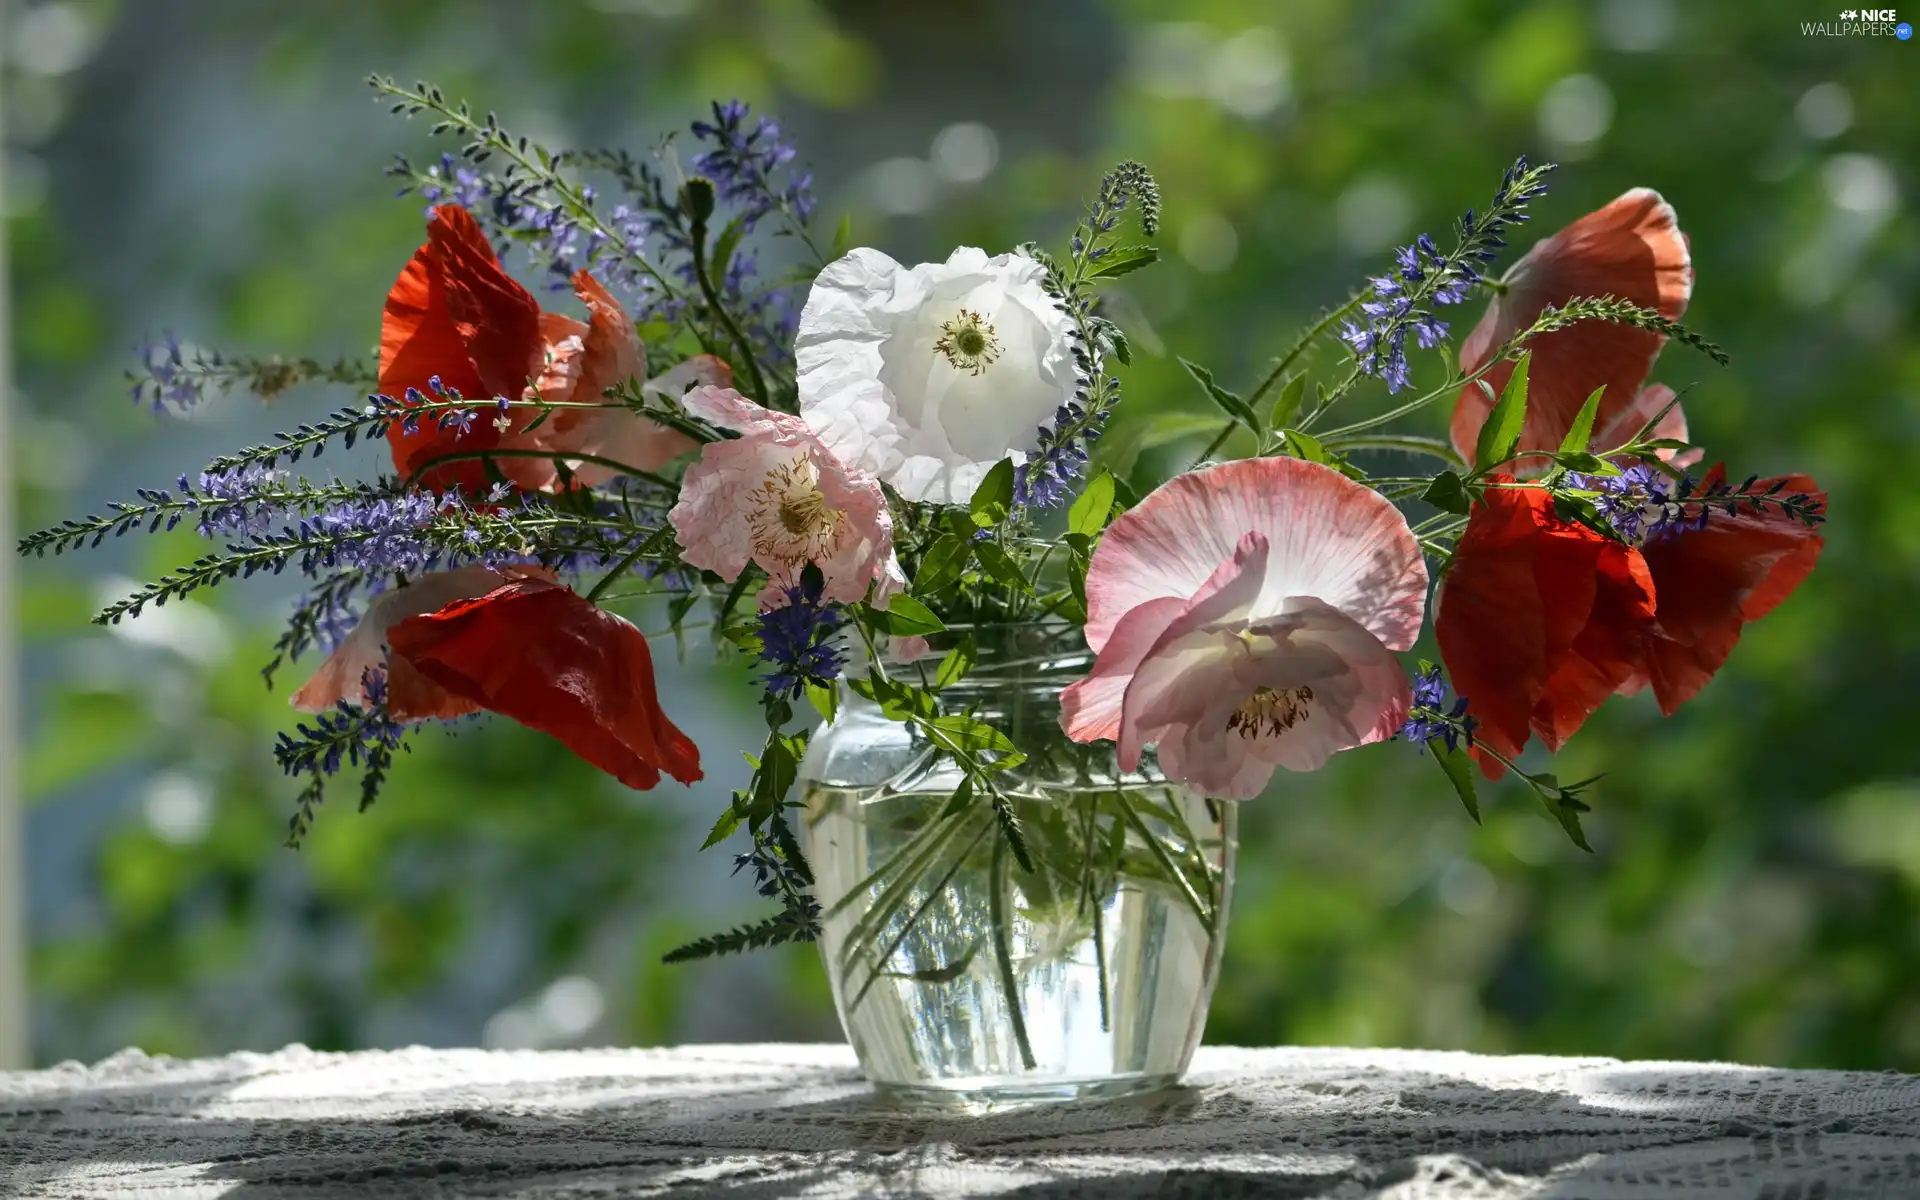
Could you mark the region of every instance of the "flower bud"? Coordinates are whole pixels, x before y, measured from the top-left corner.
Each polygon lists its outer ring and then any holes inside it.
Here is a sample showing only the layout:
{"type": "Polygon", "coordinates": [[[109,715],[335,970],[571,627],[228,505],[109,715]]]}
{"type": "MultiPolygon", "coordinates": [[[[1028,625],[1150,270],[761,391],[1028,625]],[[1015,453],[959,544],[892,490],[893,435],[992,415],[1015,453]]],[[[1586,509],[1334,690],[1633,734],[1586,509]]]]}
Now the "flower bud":
{"type": "Polygon", "coordinates": [[[687,178],[679,190],[678,203],[680,208],[696,224],[705,224],[715,211],[716,197],[714,184],[704,177],[695,176],[687,178]]]}

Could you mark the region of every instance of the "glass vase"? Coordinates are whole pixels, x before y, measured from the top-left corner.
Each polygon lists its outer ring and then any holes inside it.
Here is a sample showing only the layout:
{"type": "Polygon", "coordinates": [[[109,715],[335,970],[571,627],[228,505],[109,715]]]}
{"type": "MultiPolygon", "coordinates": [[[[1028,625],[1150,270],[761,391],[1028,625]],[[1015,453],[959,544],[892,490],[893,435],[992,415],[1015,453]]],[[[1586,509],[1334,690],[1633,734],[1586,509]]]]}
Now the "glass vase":
{"type": "MultiPolygon", "coordinates": [[[[977,657],[972,673],[939,693],[943,712],[969,711],[1006,733],[1027,759],[991,776],[998,796],[972,784],[912,726],[890,719],[871,703],[852,696],[812,741],[798,776],[804,802],[801,838],[824,910],[821,946],[841,1022],[869,1080],[899,1101],[968,1106],[1123,1094],[1170,1085],[1184,1073],[1202,1034],[1225,934],[1236,847],[1236,805],[1204,798],[1164,779],[1149,758],[1134,772],[1119,771],[1114,744],[1076,745],[1060,728],[1060,693],[1091,664],[1076,628],[1022,625],[970,630],[977,657]]],[[[937,638],[932,653],[914,665],[890,665],[893,676],[912,682],[933,674],[942,648],[937,638]]]]}

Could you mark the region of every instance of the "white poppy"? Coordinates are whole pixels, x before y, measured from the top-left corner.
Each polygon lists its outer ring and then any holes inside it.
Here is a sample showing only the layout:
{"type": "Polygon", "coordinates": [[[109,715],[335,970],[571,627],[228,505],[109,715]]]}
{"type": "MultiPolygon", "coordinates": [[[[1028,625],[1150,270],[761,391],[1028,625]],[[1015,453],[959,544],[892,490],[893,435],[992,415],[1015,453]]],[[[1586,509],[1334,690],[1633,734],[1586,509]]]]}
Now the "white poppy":
{"type": "Polygon", "coordinates": [[[993,465],[1010,456],[1020,463],[1037,444],[1039,429],[1072,399],[1075,385],[1070,318],[1043,289],[1044,267],[1030,258],[961,247],[944,263],[904,267],[876,249],[858,248],[827,267],[816,280],[799,321],[796,349],[801,416],[840,461],[886,482],[908,500],[965,504],[993,465]]]}

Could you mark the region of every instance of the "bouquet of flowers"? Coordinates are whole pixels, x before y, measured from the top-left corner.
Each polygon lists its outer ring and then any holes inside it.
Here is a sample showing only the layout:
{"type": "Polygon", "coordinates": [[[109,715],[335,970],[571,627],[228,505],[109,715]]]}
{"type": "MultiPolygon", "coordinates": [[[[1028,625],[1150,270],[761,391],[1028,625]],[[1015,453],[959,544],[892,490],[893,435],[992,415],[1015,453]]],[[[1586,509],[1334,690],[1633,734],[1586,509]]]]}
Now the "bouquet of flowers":
{"type": "MultiPolygon", "coordinates": [[[[220,547],[139,589],[98,616],[112,623],[223,581],[293,568],[309,580],[264,675],[311,653],[321,661],[291,699],[313,717],[278,742],[278,762],[301,783],[289,836],[297,844],[335,777],[356,768],[364,807],[420,726],[490,711],[549,734],[630,788],[701,779],[703,758],[655,687],[652,639],[705,626],[721,656],[760,664],[765,730],[751,781],[719,816],[707,845],[739,831],[752,843],[739,860],[779,909],[765,921],[692,944],[682,957],[816,937],[824,915],[790,812],[811,735],[803,704],[831,724],[857,701],[901,726],[952,781],[942,818],[979,820],[976,842],[1032,871],[1050,836],[1007,782],[1033,753],[1006,721],[952,697],[978,660],[977,630],[1039,622],[1090,662],[1058,699],[1060,732],[1211,802],[1255,798],[1277,770],[1314,771],[1338,751],[1397,739],[1429,754],[1477,820],[1475,773],[1515,773],[1580,845],[1585,787],[1516,765],[1531,737],[1556,751],[1609,696],[1649,688],[1668,714],[1708,683],[1749,623],[1787,598],[1819,557],[1825,495],[1805,476],[1734,479],[1690,442],[1677,395],[1647,377],[1668,339],[1724,362],[1717,348],[1678,323],[1694,283],[1687,240],[1661,196],[1639,187],[1535,245],[1500,275],[1492,267],[1552,169],[1519,160],[1444,246],[1424,234],[1299,336],[1244,393],[1184,362],[1220,429],[1189,469],[1157,481],[1111,466],[1095,444],[1118,406],[1131,349],[1100,288],[1154,262],[1161,198],[1148,170],[1130,161],[1108,173],[1062,248],[972,249],[915,267],[816,233],[810,184],[775,122],[728,103],[691,128],[691,153],[551,152],[430,88],[374,79],[397,113],[427,116],[460,147],[424,167],[403,157],[391,170],[426,207],[426,238],[385,297],[377,361],[231,357],[166,342],[147,350],[132,393],[158,410],[187,408],[215,389],[272,394],[319,379],[367,397],[97,515],[26,537],[20,550],[45,554],[188,521],[220,547]],[[378,438],[386,471],[370,480],[297,473],[326,450],[378,438]],[[520,254],[570,300],[546,303],[508,274],[501,254],[520,254]],[[1487,308],[1454,354],[1442,310],[1478,300],[1487,308]],[[766,278],[755,245],[785,238],[799,269],[766,278]],[[1402,663],[1421,634],[1431,607],[1441,666],[1402,663]],[[1451,403],[1449,438],[1391,430],[1451,403]],[[1373,474],[1377,462],[1429,464],[1426,472],[1373,474]]],[[[1145,865],[1191,897],[1209,882],[1146,839],[1145,865]]]]}

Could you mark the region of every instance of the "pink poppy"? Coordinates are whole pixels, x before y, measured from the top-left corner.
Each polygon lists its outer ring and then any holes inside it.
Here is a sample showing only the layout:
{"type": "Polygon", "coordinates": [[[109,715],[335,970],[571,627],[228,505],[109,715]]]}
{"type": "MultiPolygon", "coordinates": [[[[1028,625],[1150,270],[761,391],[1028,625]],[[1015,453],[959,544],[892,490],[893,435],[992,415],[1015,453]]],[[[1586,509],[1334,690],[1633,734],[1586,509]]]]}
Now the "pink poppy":
{"type": "Polygon", "coordinates": [[[1412,646],[1422,625],[1428,573],[1403,515],[1379,494],[1322,465],[1291,458],[1264,458],[1227,463],[1176,477],[1112,523],[1094,556],[1087,578],[1087,641],[1098,654],[1092,672],[1064,694],[1062,726],[1074,741],[1117,740],[1122,769],[1136,769],[1145,744],[1155,741],[1164,774],[1215,797],[1242,799],[1260,794],[1276,768],[1314,771],[1335,751],[1390,738],[1404,721],[1410,702],[1409,682],[1392,652],[1412,646]]]}
{"type": "Polygon", "coordinates": [[[683,478],[680,500],[668,514],[687,562],[732,581],[753,561],[770,576],[758,599],[762,607],[781,607],[808,563],[818,564],[825,578],[824,601],[847,604],[868,598],[870,585],[878,585],[881,599],[904,585],[892,547],[891,517],[881,487],[871,476],[842,464],[799,417],[762,408],[733,390],[708,386],[694,389],[683,398],[684,410],[719,427],[739,432],[740,437],[708,444],[683,478]]]}
{"type": "Polygon", "coordinates": [[[310,712],[324,711],[343,701],[364,706],[368,701],[364,685],[369,672],[387,671],[387,704],[390,717],[399,722],[452,718],[476,711],[479,704],[454,695],[420,674],[404,659],[389,660],[386,644],[389,628],[410,617],[433,612],[457,601],[483,595],[517,578],[551,578],[550,573],[539,567],[515,567],[500,573],[478,565],[427,574],[405,585],[380,594],[370,604],[358,624],[291,699],[294,708],[310,712]]]}
{"type": "MultiPolygon", "coordinates": [[[[1461,348],[1461,371],[1477,372],[1507,340],[1529,327],[1548,305],[1561,306],[1576,298],[1617,297],[1679,320],[1690,298],[1694,276],[1687,240],[1670,205],[1655,191],[1638,187],[1538,243],[1505,274],[1500,291],[1461,348]]],[[[1527,415],[1518,448],[1523,451],[1556,451],[1591,392],[1605,386],[1590,444],[1597,453],[1622,445],[1674,397],[1662,385],[1642,386],[1665,339],[1656,333],[1601,321],[1586,321],[1531,339],[1527,415]]],[[[1450,430],[1455,448],[1469,461],[1494,399],[1476,383],[1460,391],[1450,430]]],[[[1672,408],[1655,435],[1685,439],[1687,426],[1678,406],[1672,408]]],[[[1515,365],[1504,361],[1482,378],[1496,397],[1505,387],[1515,365]]],[[[1698,452],[1688,452],[1676,465],[1698,461],[1698,452]]],[[[1661,456],[1674,461],[1675,451],[1663,451],[1661,456]]]]}

